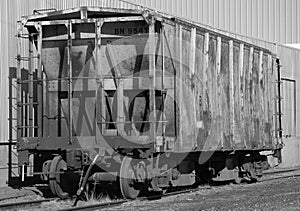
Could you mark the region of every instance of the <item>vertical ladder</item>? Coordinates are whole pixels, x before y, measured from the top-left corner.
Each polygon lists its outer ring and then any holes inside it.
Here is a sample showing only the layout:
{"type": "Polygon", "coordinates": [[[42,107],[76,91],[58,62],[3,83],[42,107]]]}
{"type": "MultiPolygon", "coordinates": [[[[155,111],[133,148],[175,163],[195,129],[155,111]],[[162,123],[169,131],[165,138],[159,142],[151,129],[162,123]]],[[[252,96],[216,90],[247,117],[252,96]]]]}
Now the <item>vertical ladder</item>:
{"type": "Polygon", "coordinates": [[[34,41],[36,33],[30,33],[26,35],[22,34],[22,29],[18,30],[17,67],[17,100],[16,104],[17,108],[17,127],[16,125],[17,133],[17,139],[21,138],[22,136],[31,137],[35,137],[35,129],[39,128],[34,121],[34,105],[38,105],[38,102],[34,102],[33,89],[34,77],[33,77],[35,69],[35,61],[39,57],[34,55],[34,41]],[[21,39],[25,38],[29,40],[28,52],[28,56],[22,56],[21,39]],[[28,62],[28,79],[23,80],[22,75],[22,67],[21,69],[22,62],[28,62]],[[27,88],[28,90],[26,94],[24,87],[27,83],[27,88]]]}
{"type": "Polygon", "coordinates": [[[276,115],[278,119],[278,128],[276,128],[274,129],[278,132],[276,137],[279,137],[277,138],[282,139],[283,130],[282,127],[282,115],[281,103],[283,98],[281,96],[281,84],[282,84],[280,72],[281,64],[280,66],[280,61],[277,57],[276,61],[277,73],[277,95],[276,95],[278,106],[278,112],[277,110],[276,115]]]}

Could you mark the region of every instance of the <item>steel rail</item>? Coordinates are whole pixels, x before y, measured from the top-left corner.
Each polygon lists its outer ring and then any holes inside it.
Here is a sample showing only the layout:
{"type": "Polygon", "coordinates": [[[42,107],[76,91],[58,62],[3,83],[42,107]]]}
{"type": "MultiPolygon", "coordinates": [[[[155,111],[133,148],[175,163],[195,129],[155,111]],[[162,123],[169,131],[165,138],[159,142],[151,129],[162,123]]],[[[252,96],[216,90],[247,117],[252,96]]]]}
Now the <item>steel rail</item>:
{"type": "Polygon", "coordinates": [[[263,175],[270,175],[284,173],[291,172],[295,171],[300,170],[299,166],[298,168],[284,169],[277,170],[273,171],[270,171],[268,172],[269,171],[263,172],[263,175]]]}
{"type": "Polygon", "coordinates": [[[0,204],[0,209],[6,208],[17,207],[26,205],[39,204],[43,203],[44,202],[48,202],[52,200],[53,199],[44,199],[40,200],[34,200],[30,201],[16,202],[8,203],[0,204]]]}
{"type": "Polygon", "coordinates": [[[97,210],[100,208],[105,208],[117,206],[123,204],[127,202],[133,201],[137,201],[152,200],[158,199],[170,196],[177,195],[185,193],[189,193],[197,191],[204,189],[210,189],[211,187],[200,188],[198,187],[199,188],[195,188],[189,189],[176,191],[164,194],[159,194],[147,196],[139,197],[137,199],[133,200],[129,200],[127,199],[109,202],[94,204],[81,206],[75,207],[74,206],[69,208],[60,209],[59,211],[70,211],[91,210],[97,210]]]}
{"type": "Polygon", "coordinates": [[[129,200],[118,200],[120,201],[115,201],[102,203],[94,204],[87,205],[67,208],[61,209],[58,211],[78,211],[82,210],[83,211],[94,210],[98,210],[100,208],[112,207],[115,206],[120,205],[126,202],[131,201],[129,200]]]}
{"type": "Polygon", "coordinates": [[[275,180],[289,178],[296,177],[300,177],[300,173],[298,174],[288,175],[276,177],[263,179],[260,179],[256,182],[263,182],[275,180]]]}

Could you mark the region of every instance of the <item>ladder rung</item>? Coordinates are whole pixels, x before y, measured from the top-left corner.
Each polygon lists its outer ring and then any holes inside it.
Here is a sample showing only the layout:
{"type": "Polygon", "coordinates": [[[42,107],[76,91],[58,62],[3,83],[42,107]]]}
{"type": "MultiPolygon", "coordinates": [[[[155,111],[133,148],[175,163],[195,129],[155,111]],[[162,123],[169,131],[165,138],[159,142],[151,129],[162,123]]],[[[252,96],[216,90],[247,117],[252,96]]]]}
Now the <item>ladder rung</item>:
{"type": "Polygon", "coordinates": [[[31,103],[17,103],[17,106],[24,106],[35,105],[39,105],[39,103],[38,102],[35,102],[31,103]]]}
{"type": "Polygon", "coordinates": [[[29,61],[29,57],[24,57],[18,56],[14,59],[18,60],[29,61]]]}
{"type": "Polygon", "coordinates": [[[21,33],[14,35],[19,38],[24,38],[28,39],[29,38],[29,34],[19,34],[21,33]]]}
{"type": "Polygon", "coordinates": [[[39,128],[39,126],[17,126],[17,128],[39,128]]]}
{"type": "Polygon", "coordinates": [[[38,56],[30,57],[24,57],[18,56],[14,59],[19,60],[26,61],[30,61],[30,59],[38,59],[39,57],[38,56]]]}
{"type": "Polygon", "coordinates": [[[33,82],[37,82],[38,83],[42,82],[42,80],[17,80],[18,85],[19,84],[23,84],[33,82]]]}
{"type": "Polygon", "coordinates": [[[272,132],[277,131],[283,131],[283,129],[276,129],[271,131],[274,131],[272,132]]]}

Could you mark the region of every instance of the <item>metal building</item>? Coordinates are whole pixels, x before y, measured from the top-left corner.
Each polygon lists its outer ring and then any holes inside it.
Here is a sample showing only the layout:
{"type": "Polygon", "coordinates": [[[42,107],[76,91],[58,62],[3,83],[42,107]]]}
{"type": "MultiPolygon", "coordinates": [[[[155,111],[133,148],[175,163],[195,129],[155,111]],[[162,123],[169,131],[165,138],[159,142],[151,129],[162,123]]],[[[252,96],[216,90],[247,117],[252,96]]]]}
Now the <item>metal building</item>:
{"type": "MultiPolygon", "coordinates": [[[[7,158],[9,134],[14,132],[9,130],[8,120],[9,116],[8,111],[10,106],[8,102],[9,88],[9,76],[16,66],[16,40],[15,36],[17,32],[16,22],[23,16],[32,14],[35,9],[38,12],[45,12],[44,9],[53,10],[58,10],[83,6],[107,7],[130,8],[137,9],[141,7],[146,7],[165,12],[171,15],[178,16],[220,29],[248,41],[273,49],[281,59],[282,67],[282,77],[283,81],[282,85],[283,97],[283,117],[284,135],[290,139],[286,139],[286,150],[283,154],[287,157],[286,162],[287,165],[295,165],[300,162],[299,144],[298,143],[300,135],[300,131],[297,127],[300,123],[300,109],[299,104],[300,94],[300,64],[299,60],[300,56],[300,51],[292,48],[286,47],[282,44],[300,43],[300,2],[297,0],[187,0],[88,0],[0,0],[0,7],[1,11],[0,18],[0,97],[0,111],[2,112],[0,116],[0,150],[1,158],[0,167],[7,167],[7,158]],[[287,153],[289,149],[293,149],[293,153],[287,153]],[[294,156],[289,159],[288,156],[294,156]]],[[[6,176],[7,172],[0,169],[0,176],[6,176]]]]}

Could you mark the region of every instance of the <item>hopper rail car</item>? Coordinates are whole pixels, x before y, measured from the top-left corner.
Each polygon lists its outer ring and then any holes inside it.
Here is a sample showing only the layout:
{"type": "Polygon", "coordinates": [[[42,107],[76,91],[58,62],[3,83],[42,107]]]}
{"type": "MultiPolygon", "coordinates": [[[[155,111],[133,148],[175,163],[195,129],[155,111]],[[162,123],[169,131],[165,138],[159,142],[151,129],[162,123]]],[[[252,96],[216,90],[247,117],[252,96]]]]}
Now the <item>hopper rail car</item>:
{"type": "Polygon", "coordinates": [[[208,180],[225,180],[230,179],[238,181],[243,177],[255,180],[266,165],[266,156],[259,154],[264,151],[271,151],[276,155],[280,154],[281,143],[279,73],[279,60],[271,51],[234,38],[220,32],[194,23],[153,11],[106,8],[83,7],[71,9],[31,15],[22,18],[18,27],[18,48],[16,80],[12,80],[12,86],[17,88],[11,97],[11,102],[17,110],[16,121],[11,120],[11,130],[17,130],[17,144],[19,173],[22,183],[34,178],[36,184],[48,182],[53,194],[61,198],[65,198],[75,193],[79,194],[89,184],[117,183],[124,198],[135,199],[143,189],[162,192],[169,186],[184,186],[203,183],[208,180]]]}

